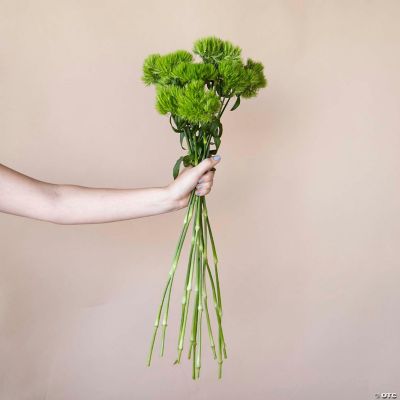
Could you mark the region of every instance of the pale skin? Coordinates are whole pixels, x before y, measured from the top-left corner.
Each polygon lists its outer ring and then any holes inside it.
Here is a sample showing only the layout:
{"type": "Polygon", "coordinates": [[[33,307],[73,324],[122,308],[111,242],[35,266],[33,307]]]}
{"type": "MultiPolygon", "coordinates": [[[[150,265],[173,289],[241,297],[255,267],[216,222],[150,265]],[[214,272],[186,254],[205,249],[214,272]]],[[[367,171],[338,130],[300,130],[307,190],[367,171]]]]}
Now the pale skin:
{"type": "Polygon", "coordinates": [[[197,167],[185,168],[173,182],[166,186],[162,187],[127,189],[97,188],[87,187],[69,184],[57,184],[40,181],[0,164],[0,212],[26,217],[58,224],[92,224],[113,222],[161,214],[181,209],[187,206],[190,194],[194,188],[197,196],[206,196],[212,188],[214,175],[214,167],[220,160],[219,156],[203,160],[197,167]]]}

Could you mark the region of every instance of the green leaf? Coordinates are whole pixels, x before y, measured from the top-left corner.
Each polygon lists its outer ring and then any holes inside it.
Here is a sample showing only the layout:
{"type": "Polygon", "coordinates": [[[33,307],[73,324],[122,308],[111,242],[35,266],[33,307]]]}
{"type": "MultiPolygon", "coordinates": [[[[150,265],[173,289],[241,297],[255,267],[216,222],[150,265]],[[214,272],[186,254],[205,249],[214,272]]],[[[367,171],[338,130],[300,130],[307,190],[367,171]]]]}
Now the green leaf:
{"type": "Polygon", "coordinates": [[[193,155],[189,154],[185,156],[184,155],[183,160],[184,166],[186,167],[190,165],[193,165],[194,160],[193,159],[193,155]]]}
{"type": "Polygon", "coordinates": [[[210,127],[211,135],[214,136],[218,136],[219,121],[218,120],[214,120],[211,124],[210,127]]]}
{"type": "Polygon", "coordinates": [[[185,150],[186,150],[183,146],[183,141],[185,137],[185,133],[184,132],[180,132],[180,144],[182,149],[185,150]]]}
{"type": "Polygon", "coordinates": [[[187,167],[190,165],[194,166],[194,154],[188,154],[184,157],[183,158],[183,164],[186,168],[187,167]]]}
{"type": "Polygon", "coordinates": [[[221,143],[221,140],[219,136],[215,136],[214,139],[214,141],[216,148],[217,151],[221,143]]]}
{"type": "Polygon", "coordinates": [[[173,168],[173,178],[176,179],[179,174],[180,166],[184,158],[185,157],[180,157],[176,162],[173,168]]]}
{"type": "Polygon", "coordinates": [[[218,137],[220,138],[222,134],[223,130],[223,128],[222,123],[218,120],[217,120],[213,122],[210,129],[211,129],[211,135],[214,137],[218,137]]]}
{"type": "Polygon", "coordinates": [[[234,111],[235,109],[239,107],[240,103],[240,96],[237,96],[236,100],[234,104],[230,110],[230,111],[234,111]]]}
{"type": "Polygon", "coordinates": [[[219,120],[219,128],[218,126],[219,130],[219,138],[221,138],[223,131],[223,126],[221,122],[219,120]]]}
{"type": "Polygon", "coordinates": [[[196,148],[197,146],[197,153],[198,159],[201,159],[203,152],[203,145],[202,147],[201,143],[197,143],[196,148]]]}
{"type": "Polygon", "coordinates": [[[173,126],[175,125],[172,124],[172,115],[170,115],[169,122],[170,120],[170,124],[172,128],[175,132],[179,133],[182,131],[177,128],[173,126]]]}

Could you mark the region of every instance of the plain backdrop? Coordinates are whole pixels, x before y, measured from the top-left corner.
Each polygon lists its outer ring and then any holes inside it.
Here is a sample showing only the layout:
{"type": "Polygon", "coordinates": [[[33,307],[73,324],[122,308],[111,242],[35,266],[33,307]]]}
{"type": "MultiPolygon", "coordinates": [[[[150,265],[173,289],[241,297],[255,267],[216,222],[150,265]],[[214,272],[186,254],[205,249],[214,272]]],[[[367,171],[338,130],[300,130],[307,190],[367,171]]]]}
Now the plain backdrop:
{"type": "Polygon", "coordinates": [[[150,53],[192,48],[193,41],[203,36],[216,35],[242,46],[244,55],[263,62],[269,85],[257,98],[243,102],[237,111],[224,115],[224,134],[215,185],[208,202],[220,257],[225,333],[229,352],[222,381],[217,381],[217,369],[205,345],[201,380],[193,383],[189,361],[174,366],[185,264],[180,265],[173,292],[166,355],[147,368],[145,364],[154,318],[185,212],[103,225],[63,226],[0,214],[0,398],[6,400],[81,400],[232,399],[360,400],[373,399],[378,392],[400,392],[399,336],[400,198],[400,52],[399,1],[226,1],[177,1],[0,0],[0,163],[44,181],[117,188],[167,185],[171,180],[173,163],[181,154],[177,135],[171,131],[167,119],[154,110],[154,89],[145,87],[140,80],[143,59],[150,53]]]}

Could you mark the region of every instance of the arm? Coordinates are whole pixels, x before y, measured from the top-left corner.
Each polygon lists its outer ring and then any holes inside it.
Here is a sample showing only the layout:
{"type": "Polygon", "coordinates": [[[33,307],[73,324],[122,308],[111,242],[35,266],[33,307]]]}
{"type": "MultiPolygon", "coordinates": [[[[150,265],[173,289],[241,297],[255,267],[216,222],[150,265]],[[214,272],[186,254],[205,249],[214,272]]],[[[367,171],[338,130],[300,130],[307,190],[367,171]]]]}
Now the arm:
{"type": "Polygon", "coordinates": [[[210,171],[219,161],[219,156],[215,156],[215,160],[210,158],[203,161],[196,167],[184,169],[174,182],[164,187],[133,189],[92,188],[74,185],[54,184],[40,181],[29,177],[0,164],[0,212],[7,213],[60,224],[86,224],[119,221],[164,213],[177,210],[187,206],[188,201],[191,191],[196,187],[196,194],[202,196],[208,194],[212,187],[214,171],[210,171]]]}

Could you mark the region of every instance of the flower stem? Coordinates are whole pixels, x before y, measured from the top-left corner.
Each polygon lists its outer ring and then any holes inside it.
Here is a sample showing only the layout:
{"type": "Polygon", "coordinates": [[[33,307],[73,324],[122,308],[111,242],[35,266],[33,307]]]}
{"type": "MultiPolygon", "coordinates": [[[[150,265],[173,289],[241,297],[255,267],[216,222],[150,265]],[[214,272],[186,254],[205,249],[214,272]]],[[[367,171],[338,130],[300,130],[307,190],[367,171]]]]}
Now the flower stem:
{"type": "Polygon", "coordinates": [[[230,96],[222,108],[218,115],[218,119],[220,119],[226,108],[231,98],[230,96]]]}
{"type": "Polygon", "coordinates": [[[192,376],[195,380],[195,363],[197,331],[198,308],[199,294],[199,273],[200,257],[201,255],[198,246],[201,240],[200,229],[200,225],[199,218],[200,214],[201,198],[196,196],[195,205],[196,205],[195,226],[196,235],[199,235],[200,240],[196,241],[197,245],[196,270],[195,300],[192,319],[192,328],[190,342],[190,346],[188,356],[190,360],[193,351],[193,372],[192,376]]]}
{"type": "Polygon", "coordinates": [[[203,206],[203,210],[204,225],[205,229],[204,230],[204,252],[203,275],[203,300],[204,308],[206,316],[208,332],[210,344],[214,359],[217,358],[211,324],[208,307],[208,301],[206,283],[205,277],[206,267],[206,263],[208,263],[207,245],[208,243],[207,232],[205,218],[205,211],[203,206]]]}
{"type": "Polygon", "coordinates": [[[197,236],[195,230],[195,224],[193,224],[193,231],[191,243],[191,246],[188,264],[188,268],[183,298],[182,299],[182,305],[181,322],[179,334],[178,349],[178,356],[175,362],[176,364],[180,363],[181,356],[183,349],[184,338],[185,334],[189,307],[192,288],[193,273],[197,255],[197,236]]]}
{"type": "Polygon", "coordinates": [[[184,224],[180,238],[173,261],[171,269],[169,275],[170,275],[169,288],[168,290],[166,307],[164,313],[164,317],[162,323],[162,329],[161,350],[160,355],[163,356],[164,352],[165,338],[168,318],[169,312],[169,307],[172,289],[172,286],[177,265],[179,261],[180,256],[187,231],[191,221],[193,213],[193,206],[192,206],[194,194],[192,193],[189,202],[188,212],[187,213],[184,220],[184,224]]]}
{"type": "Polygon", "coordinates": [[[173,277],[175,272],[176,266],[178,262],[184,239],[193,214],[193,205],[194,195],[192,194],[190,198],[189,203],[188,209],[184,220],[184,224],[174,257],[173,265],[169,273],[168,279],[164,290],[161,303],[159,307],[156,319],[154,324],[154,328],[147,362],[147,365],[150,366],[155,340],[157,333],[166,295],[168,292],[168,297],[166,317],[164,315],[163,326],[163,337],[161,349],[161,353],[163,354],[165,337],[165,330],[167,325],[168,311],[170,295],[170,289],[172,285],[173,277]]]}
{"type": "Polygon", "coordinates": [[[222,353],[224,354],[224,358],[227,358],[226,348],[223,331],[222,324],[222,315],[221,298],[219,286],[218,275],[218,266],[217,268],[218,260],[216,253],[215,244],[213,238],[208,217],[207,208],[206,203],[203,197],[203,211],[206,223],[207,228],[210,235],[210,239],[212,246],[214,258],[214,269],[216,276],[216,280],[217,286],[214,282],[213,276],[207,260],[206,265],[207,271],[209,276],[212,289],[214,302],[219,330],[218,346],[219,379],[222,375],[222,353]]]}
{"type": "MultiPolygon", "coordinates": [[[[222,325],[222,306],[218,268],[218,259],[214,239],[209,220],[206,202],[204,197],[195,196],[194,190],[191,194],[181,233],[173,259],[167,282],[158,311],[153,333],[148,360],[148,365],[150,365],[156,336],[160,322],[160,317],[163,312],[161,339],[161,357],[164,353],[166,332],[173,281],[189,226],[193,220],[192,234],[186,274],[184,291],[182,297],[181,316],[179,330],[176,365],[180,363],[183,351],[193,283],[194,289],[193,310],[188,355],[192,362],[192,378],[197,380],[200,376],[202,351],[202,338],[203,312],[205,315],[210,345],[213,356],[218,362],[218,377],[222,378],[222,369],[223,359],[227,358],[225,340],[222,325]],[[210,283],[218,327],[218,340],[215,341],[209,312],[206,279],[207,275],[210,283]],[[214,271],[212,272],[209,263],[207,249],[210,240],[213,257],[214,271]]],[[[188,128],[184,130],[190,153],[193,157],[193,164],[196,165],[209,156],[212,134],[206,127],[196,127],[200,131],[197,136],[194,129],[188,128]]],[[[222,102],[219,117],[223,113],[229,101],[229,98],[222,102]]]]}

